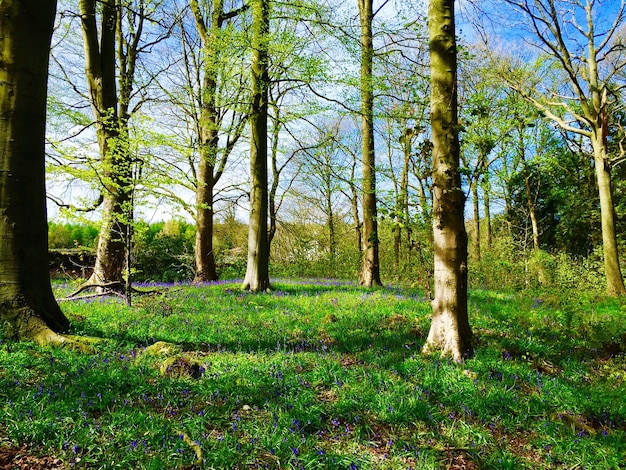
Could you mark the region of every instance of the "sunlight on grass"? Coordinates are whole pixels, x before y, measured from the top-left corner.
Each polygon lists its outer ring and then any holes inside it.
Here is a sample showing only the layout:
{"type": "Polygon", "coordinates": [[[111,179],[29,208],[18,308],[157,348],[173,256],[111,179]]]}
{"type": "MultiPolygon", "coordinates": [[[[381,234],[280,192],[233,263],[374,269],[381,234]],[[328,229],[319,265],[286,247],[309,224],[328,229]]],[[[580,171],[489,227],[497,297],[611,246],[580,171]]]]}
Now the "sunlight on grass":
{"type": "Polygon", "coordinates": [[[327,281],[276,282],[274,292],[255,295],[240,291],[238,283],[167,287],[162,292],[137,297],[132,309],[116,298],[62,303],[63,309],[73,323],[73,333],[108,338],[95,357],[4,340],[0,344],[0,445],[30,446],[34,454],[56,455],[72,468],[192,468],[199,452],[204,468],[337,468],[422,469],[464,465],[468,468],[618,468],[626,464],[626,405],[623,396],[626,365],[621,342],[623,309],[619,301],[588,301],[562,316],[563,307],[549,302],[481,291],[471,293],[471,312],[477,355],[462,366],[419,354],[429,327],[430,307],[419,292],[393,288],[371,289],[327,281]],[[144,348],[158,341],[180,345],[169,353],[172,359],[163,367],[165,356],[143,354],[144,348]]]}

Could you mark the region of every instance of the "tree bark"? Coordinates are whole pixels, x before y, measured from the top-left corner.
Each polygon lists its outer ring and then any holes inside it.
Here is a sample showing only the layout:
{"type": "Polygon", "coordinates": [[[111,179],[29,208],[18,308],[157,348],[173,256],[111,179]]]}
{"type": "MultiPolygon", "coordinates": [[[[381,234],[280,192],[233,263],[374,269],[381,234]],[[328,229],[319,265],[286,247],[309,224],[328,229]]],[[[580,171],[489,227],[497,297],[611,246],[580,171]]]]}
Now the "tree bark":
{"type": "Polygon", "coordinates": [[[467,236],[464,225],[464,199],[459,168],[459,151],[456,76],[457,71],[454,15],[454,0],[430,0],[428,15],[429,20],[431,88],[431,114],[433,149],[433,225],[434,247],[434,298],[432,302],[433,314],[429,334],[423,349],[425,353],[439,351],[445,356],[450,356],[459,363],[472,352],[471,343],[472,334],[468,319],[467,298],[467,236]]]}
{"type": "MultiPolygon", "coordinates": [[[[96,259],[93,273],[88,283],[99,285],[115,282],[121,283],[126,259],[127,239],[132,187],[132,166],[127,145],[128,131],[128,116],[118,113],[118,99],[116,81],[116,42],[120,33],[119,10],[115,0],[102,0],[100,35],[99,38],[96,11],[96,0],[79,0],[85,55],[85,69],[91,106],[96,124],[98,141],[102,164],[101,177],[103,200],[102,220],[96,254],[96,259]]],[[[122,101],[127,111],[131,93],[132,77],[127,76],[127,70],[120,70],[120,79],[122,101]]],[[[134,67],[134,54],[125,59],[132,59],[127,65],[134,67]]]]}
{"type": "Polygon", "coordinates": [[[608,160],[606,156],[606,144],[603,140],[602,135],[598,135],[594,132],[592,139],[596,175],[600,204],[604,260],[605,274],[607,285],[607,293],[610,295],[622,295],[626,293],[619,261],[617,241],[615,226],[615,214],[612,194],[610,170],[608,167],[608,160]]]}
{"type": "Polygon", "coordinates": [[[195,247],[194,253],[195,261],[195,270],[194,283],[210,282],[218,279],[216,263],[213,245],[214,222],[213,197],[214,186],[211,181],[207,176],[213,172],[208,168],[201,150],[200,162],[198,173],[199,180],[196,191],[196,224],[195,247]]]}
{"type": "Polygon", "coordinates": [[[486,237],[486,241],[487,249],[490,250],[492,246],[493,239],[492,230],[491,220],[490,201],[490,186],[488,173],[484,175],[483,181],[481,186],[483,191],[483,206],[485,226],[486,237]]]}
{"type": "Polygon", "coordinates": [[[373,19],[372,0],[358,0],[359,5],[361,36],[361,59],[360,82],[362,134],[362,176],[363,194],[362,198],[363,214],[363,229],[364,253],[360,283],[366,287],[381,286],[379,256],[379,241],[377,227],[376,185],[376,172],[374,142],[373,107],[373,80],[372,75],[373,53],[372,23],[373,19]]]}
{"type": "Polygon", "coordinates": [[[242,288],[254,292],[264,291],[270,288],[269,271],[268,212],[268,190],[267,137],[269,74],[268,70],[269,60],[268,54],[269,12],[268,0],[252,0],[252,42],[251,91],[250,126],[251,130],[250,143],[250,166],[251,178],[250,207],[247,268],[242,288]]]}
{"type": "Polygon", "coordinates": [[[474,221],[474,253],[477,261],[481,261],[481,253],[480,222],[479,198],[478,189],[478,174],[475,179],[471,183],[472,200],[474,221]]]}
{"type": "Polygon", "coordinates": [[[412,238],[412,232],[409,207],[409,174],[412,150],[412,142],[415,135],[415,129],[407,129],[402,140],[404,157],[400,185],[400,209],[403,215],[404,226],[406,233],[406,244],[405,242],[406,253],[405,262],[403,268],[407,267],[411,264],[412,238]]]}
{"type": "Polygon", "coordinates": [[[5,328],[4,334],[22,339],[32,339],[41,344],[62,343],[66,340],[56,333],[68,329],[69,323],[54,299],[49,278],[45,183],[45,163],[44,150],[45,134],[48,57],[56,6],[55,0],[5,0],[0,3],[0,318],[5,328]]]}
{"type": "Polygon", "coordinates": [[[355,181],[357,161],[356,155],[355,157],[354,155],[351,167],[351,175],[349,183],[350,191],[350,197],[351,209],[353,220],[354,239],[356,248],[359,254],[362,254],[363,249],[362,236],[362,223],[360,219],[359,208],[359,193],[355,181]]]}
{"type": "Polygon", "coordinates": [[[322,169],[324,181],[325,191],[324,197],[325,209],[327,219],[328,237],[328,252],[331,259],[334,262],[337,250],[337,246],[335,224],[335,216],[332,201],[332,183],[331,179],[332,177],[330,169],[330,163],[329,161],[325,168],[322,169]]]}
{"type": "Polygon", "coordinates": [[[540,248],[539,239],[539,232],[538,221],[535,208],[534,199],[530,182],[530,176],[528,170],[528,166],[526,161],[526,157],[524,141],[524,125],[520,122],[518,130],[519,135],[518,150],[520,159],[522,166],[522,171],[524,179],[529,218],[531,222],[531,226],[533,243],[533,247],[536,251],[540,248]]]}
{"type": "Polygon", "coordinates": [[[221,17],[223,13],[223,0],[217,0],[212,6],[211,25],[207,27],[197,1],[192,0],[190,4],[201,40],[205,54],[204,76],[200,95],[201,107],[199,130],[200,150],[196,185],[196,227],[195,250],[195,272],[194,283],[209,282],[218,279],[213,243],[214,213],[214,187],[222,173],[216,173],[217,158],[219,147],[219,119],[216,105],[217,97],[218,64],[219,49],[217,43],[222,24],[221,17]]]}
{"type": "Polygon", "coordinates": [[[277,230],[278,214],[277,199],[280,180],[280,175],[281,171],[278,162],[278,151],[280,134],[282,127],[280,108],[278,101],[272,98],[272,109],[275,116],[275,120],[272,132],[271,159],[272,173],[272,182],[270,187],[268,200],[269,208],[269,219],[268,242],[271,255],[271,245],[277,230]]]}

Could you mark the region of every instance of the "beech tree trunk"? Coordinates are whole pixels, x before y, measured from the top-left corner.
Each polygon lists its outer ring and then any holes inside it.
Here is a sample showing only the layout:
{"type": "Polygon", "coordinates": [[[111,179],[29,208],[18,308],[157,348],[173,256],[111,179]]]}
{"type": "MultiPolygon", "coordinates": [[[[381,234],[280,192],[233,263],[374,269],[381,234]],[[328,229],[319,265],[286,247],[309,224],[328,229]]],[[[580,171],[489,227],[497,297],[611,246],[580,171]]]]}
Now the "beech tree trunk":
{"type": "Polygon", "coordinates": [[[218,61],[217,57],[219,53],[217,43],[222,24],[221,17],[223,10],[223,0],[218,0],[212,5],[211,24],[207,27],[197,1],[192,0],[190,4],[205,53],[204,77],[202,85],[199,130],[200,147],[196,186],[196,222],[195,255],[195,272],[194,283],[208,282],[218,280],[213,243],[214,213],[214,187],[222,173],[215,174],[217,158],[219,147],[219,119],[216,104],[217,99],[218,61]]]}
{"type": "Polygon", "coordinates": [[[431,74],[431,114],[433,154],[433,225],[434,247],[434,298],[432,302],[433,314],[429,334],[423,349],[425,353],[438,351],[445,356],[450,356],[459,363],[472,352],[471,341],[472,334],[468,319],[467,298],[467,236],[464,225],[464,199],[459,168],[459,154],[456,73],[457,69],[454,12],[454,0],[430,0],[428,14],[429,25],[431,74]]]}
{"type": "Polygon", "coordinates": [[[615,215],[612,194],[610,170],[606,153],[606,143],[601,135],[594,133],[592,139],[595,167],[600,203],[602,233],[605,274],[607,285],[607,293],[610,295],[623,295],[626,291],[619,262],[619,258],[615,225],[615,215]]]}
{"type": "Polygon", "coordinates": [[[3,334],[22,339],[32,339],[41,344],[64,343],[65,339],[57,334],[70,326],[60,309],[53,295],[49,278],[44,149],[45,135],[48,57],[56,7],[56,0],[5,0],[0,3],[0,319],[4,328],[3,334]]]}
{"type": "Polygon", "coordinates": [[[203,178],[205,181],[198,181],[196,193],[196,224],[195,247],[194,253],[195,259],[195,270],[194,283],[198,283],[214,281],[218,279],[213,243],[214,222],[213,197],[214,186],[211,181],[207,176],[213,172],[208,168],[203,156],[201,155],[201,162],[199,166],[198,173],[199,178],[203,178]]]}
{"type": "Polygon", "coordinates": [[[280,180],[280,176],[284,165],[279,165],[278,161],[279,141],[282,128],[281,115],[279,101],[271,99],[272,112],[275,117],[275,121],[272,130],[271,160],[272,172],[272,181],[270,186],[268,199],[269,217],[268,241],[270,256],[271,254],[271,245],[276,234],[278,218],[277,218],[280,202],[278,199],[278,192],[280,180]]]}
{"type": "Polygon", "coordinates": [[[363,212],[363,230],[364,253],[360,283],[366,287],[381,286],[379,256],[379,241],[377,227],[376,185],[376,172],[374,142],[373,107],[373,84],[372,75],[373,53],[372,24],[373,19],[372,0],[358,0],[359,5],[361,36],[361,63],[360,80],[362,135],[362,176],[363,194],[362,198],[363,212]]]}
{"type": "Polygon", "coordinates": [[[252,47],[253,51],[251,71],[251,91],[250,126],[251,130],[250,143],[250,164],[251,180],[247,270],[243,283],[243,289],[255,292],[263,291],[270,288],[269,271],[268,212],[268,187],[267,142],[268,98],[269,75],[268,70],[269,61],[268,54],[269,12],[268,0],[252,0],[252,47]]]}
{"type": "MultiPolygon", "coordinates": [[[[91,105],[95,121],[102,164],[101,177],[103,202],[102,217],[94,270],[89,283],[99,285],[115,282],[122,284],[124,267],[126,262],[126,251],[132,187],[132,166],[129,160],[127,141],[127,125],[128,117],[118,113],[118,99],[116,81],[116,42],[119,31],[119,13],[115,0],[101,0],[100,35],[98,32],[96,0],[79,0],[85,56],[85,69],[91,105]]],[[[126,76],[119,78],[123,86],[132,86],[132,80],[126,76]]],[[[130,88],[124,91],[123,103],[128,106],[127,100],[130,96],[130,88]]],[[[134,66],[134,59],[131,55],[132,62],[128,65],[134,66]]]]}

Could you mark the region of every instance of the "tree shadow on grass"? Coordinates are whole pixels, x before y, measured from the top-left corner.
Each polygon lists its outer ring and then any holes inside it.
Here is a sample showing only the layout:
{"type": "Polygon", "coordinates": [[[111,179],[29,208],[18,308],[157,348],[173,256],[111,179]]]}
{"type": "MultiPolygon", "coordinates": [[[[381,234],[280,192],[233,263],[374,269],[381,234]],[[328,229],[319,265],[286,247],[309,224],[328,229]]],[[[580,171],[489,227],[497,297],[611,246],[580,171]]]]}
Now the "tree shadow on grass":
{"type": "Polygon", "coordinates": [[[478,318],[472,326],[475,334],[475,345],[477,349],[489,347],[500,350],[503,359],[523,358],[546,360],[557,364],[571,359],[582,360],[609,358],[624,352],[626,348],[626,330],[614,321],[607,321],[603,326],[600,322],[592,328],[584,315],[590,315],[586,309],[593,309],[593,305],[583,306],[577,305],[569,299],[544,300],[540,297],[519,298],[512,294],[508,295],[500,293],[484,291],[475,291],[470,293],[470,304],[474,311],[479,313],[478,318]]]}

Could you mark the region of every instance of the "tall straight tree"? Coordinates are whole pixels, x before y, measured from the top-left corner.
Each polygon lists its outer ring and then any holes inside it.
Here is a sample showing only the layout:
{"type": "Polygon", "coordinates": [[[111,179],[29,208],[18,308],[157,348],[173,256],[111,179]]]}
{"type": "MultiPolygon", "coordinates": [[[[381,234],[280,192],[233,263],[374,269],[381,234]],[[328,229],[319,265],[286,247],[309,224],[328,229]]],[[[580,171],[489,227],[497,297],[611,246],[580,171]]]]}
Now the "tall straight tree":
{"type": "Polygon", "coordinates": [[[268,50],[269,22],[269,0],[252,0],[251,4],[252,14],[252,53],[251,78],[250,133],[250,208],[247,267],[246,274],[242,285],[243,289],[255,292],[263,291],[270,288],[269,269],[268,210],[268,166],[267,161],[268,153],[267,140],[268,118],[269,54],[268,50]]]}
{"type": "Polygon", "coordinates": [[[56,7],[56,0],[5,0],[0,3],[0,115],[0,220],[0,319],[17,338],[32,339],[41,344],[62,343],[66,340],[57,333],[69,328],[69,323],[54,299],[49,278],[45,183],[45,159],[44,154],[48,59],[56,7]]]}
{"type": "Polygon", "coordinates": [[[464,225],[464,196],[461,186],[457,99],[457,56],[455,34],[454,0],[430,0],[428,14],[431,84],[431,107],[433,179],[434,292],[432,321],[428,337],[423,349],[425,353],[439,351],[445,356],[450,356],[458,363],[471,353],[471,340],[472,334],[468,319],[467,296],[467,236],[464,225]]]}
{"type": "Polygon", "coordinates": [[[364,247],[360,281],[362,285],[370,287],[383,285],[380,278],[379,243],[377,221],[376,186],[376,171],[374,141],[374,127],[373,108],[374,104],[373,77],[373,57],[374,53],[372,25],[374,16],[372,0],[358,0],[360,24],[361,57],[360,80],[361,109],[362,147],[362,180],[363,233],[364,247]]]}
{"type": "Polygon", "coordinates": [[[116,41],[118,33],[118,20],[119,10],[116,0],[104,0],[99,4],[100,31],[98,31],[97,0],[80,0],[79,4],[85,54],[85,68],[90,102],[93,112],[102,164],[102,180],[101,197],[103,204],[102,221],[96,255],[96,261],[92,277],[89,282],[98,285],[122,281],[126,248],[125,237],[128,231],[127,206],[131,199],[129,184],[131,176],[125,145],[119,145],[127,122],[122,122],[118,107],[118,98],[116,82],[116,41]]]}
{"type": "MultiPolygon", "coordinates": [[[[140,55],[150,50],[168,34],[168,31],[145,41],[146,23],[153,24],[157,21],[148,16],[162,5],[159,0],[79,0],[79,6],[85,58],[85,73],[88,92],[86,98],[90,103],[96,128],[101,164],[97,177],[100,185],[102,208],[102,220],[94,270],[89,283],[99,286],[112,283],[121,285],[126,261],[126,252],[130,244],[134,182],[133,175],[134,160],[130,150],[129,135],[130,118],[139,109],[144,99],[131,103],[136,92],[136,78],[140,55]]],[[[145,95],[145,88],[140,91],[145,95]]]]}
{"type": "Polygon", "coordinates": [[[222,124],[222,110],[218,106],[221,53],[221,35],[224,22],[240,13],[245,7],[224,13],[224,0],[214,0],[211,6],[210,17],[206,20],[197,0],[191,0],[190,4],[203,50],[203,78],[198,99],[201,111],[197,125],[197,131],[200,143],[198,167],[196,173],[196,207],[195,274],[194,283],[218,280],[213,244],[214,210],[215,187],[223,174],[230,153],[241,135],[242,127],[237,123],[234,130],[228,134],[227,143],[220,156],[219,135],[222,124]]]}
{"type": "Polygon", "coordinates": [[[503,74],[513,88],[565,131],[580,135],[588,139],[592,149],[600,202],[601,221],[605,272],[608,295],[626,295],[620,266],[615,225],[615,216],[611,180],[611,170],[615,161],[625,159],[626,153],[622,145],[619,154],[612,157],[608,149],[608,130],[615,118],[612,114],[615,104],[620,101],[619,88],[615,83],[626,68],[624,57],[623,26],[626,15],[626,2],[622,0],[610,6],[595,0],[560,1],[556,0],[504,0],[527,20],[530,29],[536,39],[536,47],[551,60],[565,75],[565,92],[563,86],[543,88],[541,83],[529,88],[527,77],[519,82],[512,74],[503,74]]]}

